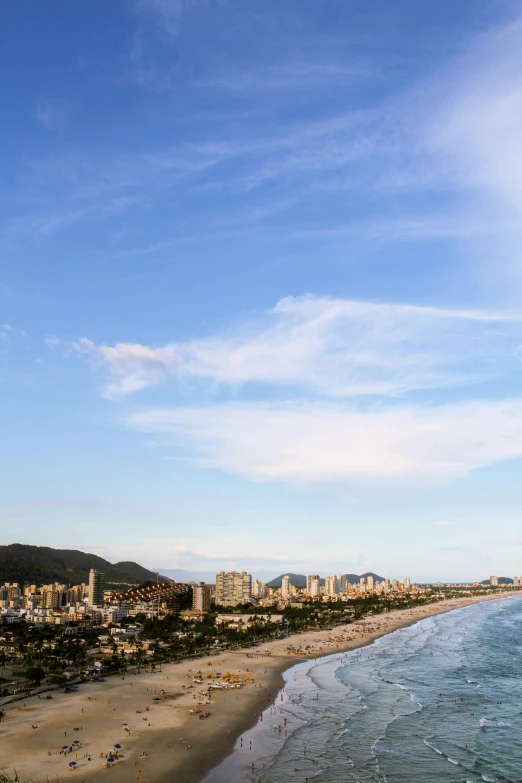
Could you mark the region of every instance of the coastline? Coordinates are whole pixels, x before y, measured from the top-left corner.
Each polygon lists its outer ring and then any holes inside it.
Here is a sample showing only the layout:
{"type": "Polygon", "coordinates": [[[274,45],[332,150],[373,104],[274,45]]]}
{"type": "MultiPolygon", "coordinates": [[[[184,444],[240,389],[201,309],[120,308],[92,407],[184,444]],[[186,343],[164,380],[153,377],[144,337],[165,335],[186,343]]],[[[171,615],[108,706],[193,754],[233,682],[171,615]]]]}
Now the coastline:
{"type": "Polygon", "coordinates": [[[259,720],[264,710],[273,703],[283,683],[283,673],[300,662],[362,647],[389,633],[409,626],[422,619],[480,602],[503,599],[517,594],[507,591],[490,596],[454,599],[411,609],[399,610],[368,617],[349,625],[321,631],[310,631],[260,645],[259,651],[225,652],[197,660],[165,665],[161,672],[112,677],[104,683],[82,685],[78,694],[54,693],[52,701],[35,697],[7,706],[6,720],[0,726],[0,741],[12,757],[0,763],[0,772],[14,776],[15,769],[20,780],[87,780],[94,775],[107,774],[118,783],[136,778],[167,783],[176,775],[186,783],[199,783],[232,752],[239,737],[259,720]],[[241,689],[213,692],[210,704],[198,694],[199,684],[187,693],[194,674],[199,671],[207,675],[230,672],[248,680],[241,689]],[[115,743],[121,744],[124,757],[107,770],[99,753],[111,751],[115,743]],[[78,751],[64,757],[59,751],[62,746],[75,740],[82,742],[78,751]],[[188,712],[201,702],[201,708],[212,713],[204,720],[188,712]],[[291,645],[304,650],[301,655],[288,655],[285,649],[291,645]],[[71,760],[78,763],[74,772],[68,767],[71,760]],[[92,761],[85,759],[86,752],[91,754],[92,761]]]}

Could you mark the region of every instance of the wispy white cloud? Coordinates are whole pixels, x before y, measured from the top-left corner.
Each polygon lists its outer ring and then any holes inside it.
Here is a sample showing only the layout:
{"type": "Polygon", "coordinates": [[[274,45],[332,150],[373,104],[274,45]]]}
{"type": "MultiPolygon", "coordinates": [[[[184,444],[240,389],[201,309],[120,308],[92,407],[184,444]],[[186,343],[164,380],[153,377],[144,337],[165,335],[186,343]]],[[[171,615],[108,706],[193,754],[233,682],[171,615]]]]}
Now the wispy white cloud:
{"type": "Polygon", "coordinates": [[[442,520],[434,523],[435,528],[436,527],[445,527],[452,526],[454,522],[447,520],[442,520]]]}
{"type": "Polygon", "coordinates": [[[195,462],[203,467],[221,469],[254,481],[328,482],[397,481],[420,483],[442,483],[463,477],[475,470],[500,461],[522,456],[522,400],[502,402],[474,402],[435,407],[416,406],[381,409],[357,410],[338,405],[313,403],[269,404],[248,403],[194,408],[172,408],[145,410],[126,417],[128,427],[147,433],[175,435],[195,457],[195,462]]]}
{"type": "Polygon", "coordinates": [[[109,372],[110,380],[105,387],[104,392],[107,397],[114,397],[138,390],[161,382],[168,375],[173,373],[181,364],[180,359],[171,347],[154,349],[138,344],[118,343],[114,346],[101,345],[97,346],[90,340],[83,338],[70,344],[78,355],[87,357],[96,366],[101,366],[109,372]]]}
{"type": "MultiPolygon", "coordinates": [[[[150,152],[151,147],[108,158],[81,149],[31,166],[32,179],[24,184],[30,206],[11,222],[12,230],[51,232],[85,220],[103,220],[160,199],[176,208],[174,190],[181,180],[195,187],[214,187],[233,196],[240,191],[252,194],[254,220],[263,225],[272,222],[273,213],[255,202],[255,193],[275,181],[300,204],[311,200],[311,192],[343,192],[352,191],[384,199],[372,208],[376,218],[369,222],[355,217],[343,224],[323,213],[319,224],[308,229],[317,236],[393,239],[468,238],[502,230],[517,238],[516,247],[520,247],[520,233],[514,224],[522,206],[522,143],[518,130],[522,121],[522,58],[519,45],[522,22],[518,20],[489,32],[471,42],[468,52],[400,95],[394,90],[363,105],[340,100],[338,111],[318,120],[316,114],[291,121],[244,123],[209,123],[207,133],[198,133],[197,143],[179,134],[173,148],[150,152]],[[458,213],[442,215],[439,207],[403,210],[399,220],[390,219],[385,197],[390,194],[450,192],[460,200],[458,213]],[[35,207],[42,191],[42,207],[35,207]]],[[[370,68],[339,64],[325,47],[309,61],[300,55],[288,62],[219,73],[211,79],[225,89],[252,92],[251,85],[280,87],[293,95],[303,83],[317,95],[322,81],[343,86],[343,79],[374,72],[370,68]]],[[[177,35],[184,13],[201,13],[201,4],[185,0],[144,0],[135,6],[172,35],[177,35]]],[[[36,115],[47,128],[56,128],[61,104],[49,100],[40,102],[36,115]]],[[[142,82],[161,84],[173,76],[148,63],[137,69],[142,82]]],[[[222,199],[209,200],[203,210],[205,222],[223,211],[222,199]]],[[[236,203],[227,213],[236,212],[236,203]]],[[[238,223],[245,217],[237,213],[238,223]]]]}
{"type": "Polygon", "coordinates": [[[55,335],[47,335],[44,339],[44,343],[48,348],[53,349],[63,347],[67,347],[67,343],[60,338],[55,335]]]}
{"type": "Polygon", "coordinates": [[[520,349],[522,315],[515,314],[376,303],[307,296],[282,299],[272,310],[238,323],[229,331],[190,341],[173,343],[157,348],[133,344],[120,343],[113,347],[96,345],[86,338],[72,345],[78,354],[94,359],[97,367],[108,371],[110,380],[105,392],[111,396],[138,390],[158,383],[173,375],[188,381],[224,386],[237,390],[248,384],[293,388],[298,394],[316,394],[340,398],[367,395],[400,395],[408,391],[468,384],[522,369],[520,349]]]}
{"type": "Polygon", "coordinates": [[[466,189],[473,190],[500,200],[520,214],[522,210],[522,138],[520,131],[522,124],[522,17],[506,24],[498,25],[473,41],[468,51],[444,75],[440,85],[434,86],[432,93],[437,99],[437,113],[426,135],[435,153],[441,153],[447,161],[440,174],[466,189]]]}

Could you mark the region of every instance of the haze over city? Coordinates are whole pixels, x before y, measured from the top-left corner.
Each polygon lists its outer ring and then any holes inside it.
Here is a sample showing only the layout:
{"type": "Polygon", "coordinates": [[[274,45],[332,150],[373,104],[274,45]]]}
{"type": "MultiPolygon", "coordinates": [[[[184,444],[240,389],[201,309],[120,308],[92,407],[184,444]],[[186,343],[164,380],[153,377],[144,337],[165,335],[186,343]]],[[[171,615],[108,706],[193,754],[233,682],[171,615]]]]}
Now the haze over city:
{"type": "Polygon", "coordinates": [[[0,357],[2,456],[1,541],[83,550],[114,561],[133,560],[156,571],[183,570],[200,579],[223,570],[245,570],[264,580],[283,573],[329,574],[373,572],[411,581],[470,581],[522,572],[519,516],[522,499],[521,297],[522,21],[515,3],[392,3],[307,2],[269,3],[114,2],[41,4],[8,4],[0,28],[0,61],[9,77],[3,91],[2,208],[0,295],[0,357]]]}

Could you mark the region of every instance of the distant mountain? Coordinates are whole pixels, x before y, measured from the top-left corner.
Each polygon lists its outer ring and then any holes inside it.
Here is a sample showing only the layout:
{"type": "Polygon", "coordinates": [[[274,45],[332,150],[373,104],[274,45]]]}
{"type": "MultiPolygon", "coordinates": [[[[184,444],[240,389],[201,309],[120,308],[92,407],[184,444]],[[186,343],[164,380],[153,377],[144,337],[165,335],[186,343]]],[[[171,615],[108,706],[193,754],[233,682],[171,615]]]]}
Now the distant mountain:
{"type": "MultiPolygon", "coordinates": [[[[65,550],[18,544],[0,546],[0,584],[11,582],[38,584],[57,582],[67,584],[79,584],[88,582],[89,572],[91,568],[104,572],[106,576],[106,583],[111,584],[123,583],[138,584],[151,580],[156,580],[156,574],[134,562],[126,561],[113,564],[98,556],[75,550],[65,550]]],[[[167,581],[166,577],[160,576],[160,581],[167,581]]]]}
{"type": "MultiPolygon", "coordinates": [[[[513,584],[513,579],[508,577],[499,577],[498,580],[499,585],[504,585],[513,584]]],[[[487,585],[491,584],[489,579],[486,579],[481,582],[482,585],[487,585]]]]}
{"type": "Polygon", "coordinates": [[[374,582],[381,582],[385,581],[385,578],[376,574],[372,572],[367,572],[360,575],[352,574],[345,574],[345,576],[350,583],[351,584],[358,584],[361,578],[367,578],[371,576],[374,580],[374,582]]]}
{"type": "MultiPolygon", "coordinates": [[[[290,584],[298,588],[306,587],[306,575],[298,574],[288,573],[286,574],[282,574],[268,582],[267,583],[267,587],[274,588],[280,588],[282,583],[283,576],[290,576],[290,584]]],[[[384,581],[384,578],[371,572],[360,575],[352,574],[344,574],[350,584],[358,584],[361,578],[364,577],[372,576],[375,582],[384,581]]],[[[320,584],[324,585],[326,579],[322,578],[320,580],[320,584]]]]}
{"type": "Polygon", "coordinates": [[[282,574],[277,577],[266,583],[267,587],[274,588],[281,588],[283,576],[290,576],[290,584],[294,586],[299,588],[306,587],[306,575],[297,574],[289,573],[285,573],[287,574],[282,574]]]}

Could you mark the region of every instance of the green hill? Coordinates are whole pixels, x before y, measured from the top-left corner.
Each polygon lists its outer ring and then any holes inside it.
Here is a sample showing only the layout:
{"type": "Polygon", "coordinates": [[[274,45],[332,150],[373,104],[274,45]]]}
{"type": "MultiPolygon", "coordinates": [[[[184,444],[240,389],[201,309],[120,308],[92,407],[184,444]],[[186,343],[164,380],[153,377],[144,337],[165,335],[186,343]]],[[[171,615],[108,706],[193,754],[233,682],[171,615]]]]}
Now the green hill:
{"type": "MultiPolygon", "coordinates": [[[[156,580],[156,574],[134,562],[121,562],[113,564],[98,556],[75,550],[66,550],[18,544],[0,546],[0,584],[7,582],[42,584],[56,582],[73,585],[88,582],[90,568],[105,572],[107,584],[140,584],[146,581],[156,580]]],[[[160,581],[166,581],[165,577],[160,577],[160,581]]]]}

